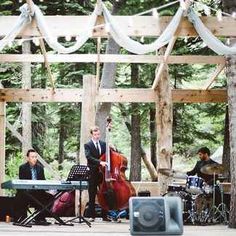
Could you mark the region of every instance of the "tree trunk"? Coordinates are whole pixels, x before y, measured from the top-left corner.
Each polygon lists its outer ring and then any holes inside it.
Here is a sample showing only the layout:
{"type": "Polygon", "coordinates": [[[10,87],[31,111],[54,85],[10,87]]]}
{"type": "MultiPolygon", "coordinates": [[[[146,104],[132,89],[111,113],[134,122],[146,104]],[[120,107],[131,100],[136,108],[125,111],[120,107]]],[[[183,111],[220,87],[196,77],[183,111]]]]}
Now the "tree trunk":
{"type": "Polygon", "coordinates": [[[230,131],[229,129],[230,135],[230,164],[231,170],[230,168],[231,174],[231,195],[230,208],[229,223],[229,227],[234,228],[236,228],[236,95],[235,91],[236,83],[236,56],[229,56],[227,59],[227,71],[226,76],[227,74],[228,90],[228,95],[229,123],[230,131]]]}
{"type": "MultiPolygon", "coordinates": [[[[44,103],[42,103],[36,106],[33,105],[32,108],[32,113],[40,118],[38,121],[34,122],[32,122],[32,138],[33,146],[36,151],[43,156],[42,153],[44,149],[45,151],[45,142],[44,144],[46,129],[48,128],[46,127],[47,123],[45,121],[46,108],[46,104],[44,103]]],[[[42,68],[41,85],[40,87],[42,88],[46,88],[46,78],[47,77],[43,76],[43,70],[46,74],[44,66],[42,63],[42,68]]]]}
{"type": "MultiPolygon", "coordinates": [[[[235,91],[236,83],[236,56],[231,55],[227,57],[226,64],[226,71],[228,91],[228,99],[229,121],[229,132],[230,154],[230,165],[231,185],[231,195],[230,208],[229,223],[229,227],[234,228],[236,228],[236,95],[235,91]]],[[[223,0],[222,5],[223,3],[223,10],[226,12],[231,13],[236,11],[236,3],[235,1],[227,0],[223,0]]],[[[236,40],[231,38],[230,42],[230,46],[231,45],[235,44],[236,40]]]]}
{"type": "MultiPolygon", "coordinates": [[[[141,146],[140,125],[140,120],[139,105],[136,103],[132,103],[131,106],[132,110],[131,121],[131,165],[130,180],[133,181],[140,181],[141,179],[141,146]]],[[[139,82],[139,73],[138,69],[139,69],[137,64],[131,64],[131,83],[132,87],[137,87],[137,86],[139,82]]]]}
{"type": "Polygon", "coordinates": [[[150,107],[149,111],[150,117],[150,126],[149,124],[150,132],[150,143],[151,157],[151,161],[155,168],[157,167],[157,161],[156,144],[157,139],[156,132],[156,112],[155,108],[151,107],[150,107]]]}
{"type": "Polygon", "coordinates": [[[58,169],[61,170],[63,169],[62,164],[64,160],[65,155],[64,148],[64,144],[66,137],[66,132],[65,121],[63,117],[64,113],[64,109],[63,108],[64,107],[60,108],[60,113],[59,111],[60,116],[59,129],[59,143],[58,160],[58,169]]]}
{"type": "MultiPolygon", "coordinates": [[[[111,103],[100,103],[102,104],[98,104],[96,114],[95,123],[100,127],[101,133],[101,139],[105,141],[106,125],[106,119],[110,114],[111,107],[111,103]]],[[[101,82],[100,87],[103,88],[113,88],[115,84],[115,77],[117,64],[115,63],[105,63],[103,68],[101,82]]],[[[111,38],[108,41],[108,43],[105,54],[118,54],[120,48],[118,44],[111,38]]]]}
{"type": "MultiPolygon", "coordinates": [[[[76,154],[77,160],[79,160],[80,148],[81,144],[80,146],[80,138],[81,128],[79,124],[78,123],[78,128],[76,129],[78,129],[76,138],[77,140],[78,145],[77,146],[76,154]]],[[[78,114],[81,114],[82,109],[82,105],[81,103],[77,103],[77,105],[76,105],[78,109],[78,114]]]]}
{"type": "MultiPolygon", "coordinates": [[[[157,173],[156,169],[150,159],[147,155],[145,151],[141,145],[141,157],[150,175],[151,179],[153,182],[157,181],[157,173]]],[[[124,117],[125,123],[126,126],[131,136],[131,123],[129,119],[128,120],[128,115],[124,112],[123,105],[121,104],[119,104],[119,107],[121,111],[122,116],[124,117]]]]}
{"type": "Polygon", "coordinates": [[[231,177],[230,172],[230,148],[229,131],[229,119],[228,110],[228,106],[226,106],[225,123],[224,140],[223,152],[222,163],[223,164],[225,168],[224,172],[224,176],[226,177],[228,182],[230,182],[231,177]]]}
{"type": "MultiPolygon", "coordinates": [[[[96,115],[95,122],[100,128],[101,132],[101,139],[105,141],[106,125],[106,119],[107,117],[110,113],[111,107],[111,103],[102,103],[97,105],[96,115]]],[[[117,64],[115,63],[105,63],[103,67],[101,80],[100,87],[101,88],[113,88],[115,84],[115,77],[117,64]]],[[[120,49],[120,46],[111,38],[109,38],[105,54],[118,54],[120,49]]],[[[122,0],[118,1],[115,1],[113,5],[112,14],[116,14],[122,7],[126,2],[126,0],[122,0]]]]}
{"type": "MultiPolygon", "coordinates": [[[[5,181],[5,160],[6,156],[5,152],[6,138],[6,102],[0,102],[0,183],[1,183],[5,181]]],[[[4,192],[4,190],[0,188],[0,196],[3,196],[4,192]]]]}
{"type": "Polygon", "coordinates": [[[130,169],[133,171],[130,171],[130,181],[140,181],[141,179],[141,146],[140,127],[140,117],[138,104],[133,104],[131,105],[133,113],[131,116],[131,165],[130,169]]]}

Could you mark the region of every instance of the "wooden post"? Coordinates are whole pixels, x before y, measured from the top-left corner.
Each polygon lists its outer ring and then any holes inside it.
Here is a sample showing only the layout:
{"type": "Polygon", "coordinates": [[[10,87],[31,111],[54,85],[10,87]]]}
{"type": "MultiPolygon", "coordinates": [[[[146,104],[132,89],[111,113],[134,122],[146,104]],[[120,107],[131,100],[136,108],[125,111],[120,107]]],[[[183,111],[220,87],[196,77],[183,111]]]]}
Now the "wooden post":
{"type": "MultiPolygon", "coordinates": [[[[22,105],[22,135],[23,139],[22,146],[22,150],[23,156],[25,156],[28,149],[32,148],[32,136],[31,119],[32,115],[31,111],[32,103],[30,102],[23,102],[22,105]]],[[[31,88],[31,63],[25,62],[23,63],[22,74],[22,87],[23,89],[27,89],[31,88]]],[[[24,41],[22,45],[22,52],[24,53],[31,54],[30,43],[30,41],[24,41]]]]}
{"type": "MultiPolygon", "coordinates": [[[[95,125],[95,112],[96,100],[95,102],[96,96],[96,77],[93,75],[85,75],[83,78],[83,85],[82,106],[81,123],[80,144],[80,153],[77,162],[81,164],[87,164],[87,162],[84,151],[84,145],[90,138],[90,127],[95,125]]],[[[79,199],[79,195],[78,191],[76,191],[75,202],[75,214],[78,215],[79,211],[79,205],[78,207],[79,199]]],[[[85,192],[82,197],[82,209],[83,211],[88,200],[88,192],[85,192]]]]}
{"type": "MultiPolygon", "coordinates": [[[[171,169],[172,144],[172,127],[173,119],[171,91],[167,69],[166,65],[161,79],[159,82],[157,89],[157,97],[158,97],[156,105],[157,132],[158,136],[157,141],[158,159],[157,157],[158,162],[157,165],[159,170],[164,169],[171,169]]],[[[160,170],[158,179],[160,186],[160,193],[163,194],[166,192],[168,184],[171,179],[168,177],[160,173],[160,170]]]]}
{"type": "MultiPolygon", "coordinates": [[[[5,133],[6,115],[6,103],[4,102],[0,102],[0,183],[4,182],[5,176],[5,133]]],[[[0,187],[0,195],[1,197],[4,193],[4,192],[0,187]]]]}
{"type": "Polygon", "coordinates": [[[96,83],[95,76],[91,75],[85,75],[83,78],[83,89],[82,104],[81,125],[80,149],[80,154],[78,162],[82,164],[86,164],[88,162],[87,161],[84,154],[84,144],[89,141],[90,136],[90,132],[89,134],[90,127],[95,125],[95,112],[96,100],[95,102],[96,96],[96,83]]]}

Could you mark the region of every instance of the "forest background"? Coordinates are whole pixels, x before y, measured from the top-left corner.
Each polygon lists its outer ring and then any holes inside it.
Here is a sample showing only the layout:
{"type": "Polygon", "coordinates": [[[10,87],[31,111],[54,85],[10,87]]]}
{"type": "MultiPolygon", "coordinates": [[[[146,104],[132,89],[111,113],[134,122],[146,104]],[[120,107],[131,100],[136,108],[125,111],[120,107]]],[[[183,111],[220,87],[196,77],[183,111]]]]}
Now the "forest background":
{"type": "MultiPolygon", "coordinates": [[[[32,103],[32,143],[37,152],[64,178],[73,164],[75,164],[79,154],[80,140],[81,103],[32,103]]],[[[201,146],[208,146],[212,153],[224,145],[226,107],[225,103],[197,103],[193,104],[175,103],[173,107],[173,168],[181,170],[191,169],[198,158],[196,152],[201,146]]],[[[154,166],[158,165],[156,155],[156,141],[157,135],[155,125],[155,104],[132,104],[128,103],[122,104],[112,104],[111,110],[112,122],[111,142],[128,158],[130,164],[135,159],[141,163],[141,154],[144,150],[154,166]],[[136,146],[141,146],[137,151],[136,146]]],[[[215,65],[185,64],[169,65],[169,74],[172,88],[201,88],[215,69],[215,65]]],[[[155,77],[156,65],[144,64],[117,64],[115,71],[115,87],[124,88],[150,88],[155,77]]],[[[57,88],[82,88],[82,80],[84,74],[96,74],[96,63],[53,63],[52,68],[57,88]]],[[[88,15],[93,11],[96,1],[80,0],[59,0],[49,1],[35,0],[34,3],[38,5],[45,15],[88,15]]],[[[171,1],[141,0],[111,0],[105,2],[114,15],[133,15],[163,5],[171,1]]],[[[7,180],[16,178],[19,166],[24,160],[21,148],[21,144],[7,129],[6,138],[6,162],[7,180]]],[[[198,38],[187,38],[177,38],[172,54],[176,55],[216,55],[198,38]]],[[[0,67],[0,82],[6,88],[22,88],[22,63],[2,63],[0,67]]],[[[51,87],[43,64],[31,63],[32,75],[32,88],[42,88],[51,87]]],[[[20,133],[22,128],[21,118],[22,112],[22,103],[7,103],[7,119],[20,133]]],[[[19,9],[23,1],[1,0],[0,7],[0,15],[19,15],[19,9]]],[[[150,180],[150,177],[143,163],[137,174],[131,174],[136,170],[135,163],[130,174],[130,180],[150,180]]],[[[77,53],[96,53],[97,49],[96,39],[90,39],[77,53]]],[[[216,12],[199,4],[195,4],[195,10],[204,15],[215,15],[216,12]]],[[[174,15],[179,5],[177,4],[158,11],[159,15],[174,15]]],[[[221,9],[221,1],[215,0],[199,0],[213,9],[221,9]]],[[[213,85],[214,88],[226,88],[226,80],[225,75],[221,74],[213,85]]],[[[2,53],[22,53],[21,48],[18,44],[14,44],[10,47],[5,49],[2,53]]],[[[31,50],[33,54],[40,53],[40,48],[31,41],[31,50]]],[[[102,40],[101,53],[105,53],[108,42],[107,38],[102,40]]],[[[59,39],[66,45],[70,45],[74,42],[64,38],[59,39]]],[[[154,40],[149,38],[137,39],[146,43],[154,40]]],[[[120,53],[127,54],[124,49],[120,49],[120,53]]],[[[46,48],[48,53],[53,53],[50,48],[46,48]]],[[[47,178],[53,178],[48,171],[47,178]]]]}

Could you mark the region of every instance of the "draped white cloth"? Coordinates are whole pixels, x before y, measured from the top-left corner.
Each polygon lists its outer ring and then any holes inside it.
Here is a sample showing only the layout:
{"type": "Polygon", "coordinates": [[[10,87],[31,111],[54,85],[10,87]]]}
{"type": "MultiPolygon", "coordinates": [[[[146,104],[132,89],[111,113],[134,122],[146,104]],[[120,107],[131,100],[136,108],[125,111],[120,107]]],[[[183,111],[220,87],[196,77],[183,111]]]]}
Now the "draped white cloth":
{"type": "Polygon", "coordinates": [[[234,46],[230,47],[223,44],[219,39],[214,36],[211,32],[203,23],[199,17],[194,11],[192,8],[190,8],[188,14],[188,18],[190,22],[192,22],[194,27],[199,35],[203,40],[205,44],[215,52],[220,55],[229,55],[236,54],[236,46],[234,46]]]}
{"type": "Polygon", "coordinates": [[[84,28],[79,31],[78,30],[78,35],[75,44],[69,47],[65,47],[57,41],[57,37],[55,37],[51,34],[50,29],[47,25],[44,16],[38,6],[34,5],[35,17],[38,27],[42,35],[45,39],[48,45],[53,49],[59,53],[68,54],[66,53],[71,53],[79,49],[91,36],[96,22],[97,16],[101,14],[101,11],[98,4],[96,4],[96,6],[93,12],[90,17],[88,24],[84,26],[84,28]]]}
{"type": "Polygon", "coordinates": [[[1,41],[0,39],[0,51],[1,51],[10,43],[14,40],[17,36],[24,28],[27,24],[31,22],[31,17],[29,9],[27,4],[22,5],[20,8],[21,13],[12,29],[10,31],[1,41]]]}
{"type": "Polygon", "coordinates": [[[105,19],[106,24],[109,24],[110,28],[110,33],[115,41],[116,41],[116,43],[124,48],[128,51],[137,54],[144,54],[155,51],[167,44],[171,39],[174,35],[178,27],[183,13],[183,9],[180,7],[171,21],[164,31],[160,36],[160,37],[153,42],[149,44],[142,44],[132,39],[122,31],[122,28],[120,27],[119,22],[116,22],[114,18],[110,13],[104,4],[102,3],[103,14],[105,19]]]}
{"type": "MultiPolygon", "coordinates": [[[[98,1],[94,10],[89,19],[88,23],[83,28],[78,30],[76,42],[71,46],[65,47],[57,41],[57,37],[52,35],[43,15],[39,7],[34,4],[33,5],[32,13],[30,13],[27,3],[20,8],[21,13],[17,21],[14,26],[10,31],[0,42],[0,51],[6,46],[14,40],[17,36],[31,20],[32,14],[36,21],[39,30],[49,46],[58,53],[71,53],[78,50],[91,36],[96,22],[97,16],[103,14],[105,19],[105,23],[109,25],[110,29],[110,34],[117,43],[119,45],[128,51],[137,54],[144,54],[156,51],[168,43],[174,35],[180,23],[184,10],[180,7],[169,24],[160,36],[153,42],[149,44],[142,44],[128,36],[122,29],[119,24],[110,13],[102,1],[98,1]]],[[[193,24],[196,30],[207,46],[217,53],[223,55],[236,54],[236,46],[229,47],[225,45],[217,38],[212,34],[210,30],[206,28],[199,17],[190,6],[188,13],[188,18],[193,24]]]]}
{"type": "MultiPolygon", "coordinates": [[[[58,42],[56,37],[51,34],[50,29],[47,24],[45,20],[44,16],[39,7],[34,4],[32,9],[34,14],[35,19],[39,30],[45,40],[50,47],[54,50],[59,53],[71,53],[77,50],[91,37],[96,21],[98,15],[104,14],[106,24],[108,24],[111,28],[111,34],[115,41],[121,46],[127,50],[133,53],[139,54],[143,54],[155,51],[163,46],[168,43],[173,36],[179,24],[183,11],[180,7],[179,9],[167,27],[157,40],[152,43],[148,44],[142,44],[132,39],[121,30],[118,22],[115,21],[114,18],[103,3],[98,1],[94,10],[90,17],[88,24],[82,29],[78,32],[79,38],[78,36],[75,44],[69,47],[65,47],[60,43],[58,42]]],[[[31,19],[27,3],[21,7],[22,12],[15,26],[11,31],[4,39],[0,41],[0,51],[8,44],[13,41],[18,34],[31,19]]]]}

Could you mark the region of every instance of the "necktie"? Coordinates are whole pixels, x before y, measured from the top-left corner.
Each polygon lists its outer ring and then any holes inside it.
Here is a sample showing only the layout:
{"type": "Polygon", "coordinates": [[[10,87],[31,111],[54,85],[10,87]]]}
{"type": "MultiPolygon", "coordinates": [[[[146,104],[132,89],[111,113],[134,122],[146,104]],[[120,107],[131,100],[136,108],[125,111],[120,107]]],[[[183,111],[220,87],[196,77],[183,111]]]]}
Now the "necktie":
{"type": "Polygon", "coordinates": [[[96,142],[96,146],[97,152],[100,156],[100,151],[98,142],[96,142]]]}
{"type": "Polygon", "coordinates": [[[32,167],[31,170],[32,180],[37,180],[37,175],[36,168],[32,167]]]}

